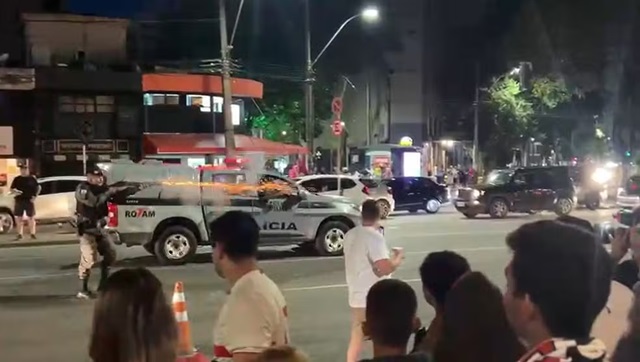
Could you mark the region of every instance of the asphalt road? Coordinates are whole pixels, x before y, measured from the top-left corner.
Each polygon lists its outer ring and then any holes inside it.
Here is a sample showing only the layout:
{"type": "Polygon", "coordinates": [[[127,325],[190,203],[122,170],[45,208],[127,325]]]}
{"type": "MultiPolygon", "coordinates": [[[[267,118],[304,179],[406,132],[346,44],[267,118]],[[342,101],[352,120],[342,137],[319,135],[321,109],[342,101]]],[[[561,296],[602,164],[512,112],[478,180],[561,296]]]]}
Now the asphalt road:
{"type": "MultiPolygon", "coordinates": [[[[0,249],[0,360],[28,362],[55,361],[88,361],[87,350],[93,303],[74,299],[77,286],[76,272],[78,251],[75,245],[0,249]]],[[[342,361],[348,340],[349,320],[343,262],[342,258],[323,258],[302,256],[291,250],[263,250],[262,268],[282,289],[288,302],[293,343],[308,353],[314,361],[342,361]]],[[[391,246],[403,246],[407,255],[403,266],[394,276],[409,282],[420,292],[418,268],[421,261],[429,252],[447,249],[456,251],[467,257],[474,268],[485,273],[501,288],[504,284],[503,269],[509,257],[504,244],[505,235],[521,224],[543,218],[553,218],[553,214],[535,215],[515,215],[504,220],[464,219],[449,206],[436,215],[419,214],[415,215],[400,214],[385,222],[387,237],[391,246]]],[[[225,283],[217,277],[210,262],[210,249],[203,248],[194,264],[176,267],[161,267],[140,248],[119,248],[119,267],[145,266],[151,269],[163,282],[168,293],[172,291],[174,281],[181,281],[185,284],[189,315],[196,345],[205,354],[211,354],[213,323],[225,297],[225,283]]],[[[597,221],[609,218],[611,211],[577,211],[573,215],[597,221]]],[[[423,321],[429,321],[433,316],[431,309],[421,300],[420,316],[423,321]]]]}

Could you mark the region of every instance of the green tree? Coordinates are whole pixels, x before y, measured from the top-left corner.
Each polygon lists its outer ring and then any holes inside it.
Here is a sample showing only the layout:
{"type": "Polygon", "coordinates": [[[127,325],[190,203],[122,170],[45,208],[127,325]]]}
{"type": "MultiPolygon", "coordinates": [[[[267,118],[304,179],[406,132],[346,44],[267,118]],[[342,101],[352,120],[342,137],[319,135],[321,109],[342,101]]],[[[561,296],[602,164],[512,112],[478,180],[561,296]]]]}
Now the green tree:
{"type": "MultiPolygon", "coordinates": [[[[302,83],[280,80],[265,82],[265,94],[263,99],[256,101],[256,107],[252,107],[248,120],[248,128],[262,131],[264,138],[278,142],[295,143],[305,142],[305,120],[304,97],[302,83]]],[[[330,87],[326,86],[329,82],[318,81],[315,87],[315,122],[314,137],[319,136],[327,125],[331,115],[331,105],[332,93],[330,87]]]]}
{"type": "Polygon", "coordinates": [[[528,138],[532,137],[539,139],[553,133],[553,125],[544,127],[539,120],[560,105],[569,101],[573,97],[562,80],[551,76],[534,78],[531,83],[531,91],[524,90],[519,81],[507,74],[493,81],[487,92],[490,109],[494,116],[495,124],[487,146],[503,156],[498,158],[502,161],[511,153],[511,149],[521,147],[528,138]]]}

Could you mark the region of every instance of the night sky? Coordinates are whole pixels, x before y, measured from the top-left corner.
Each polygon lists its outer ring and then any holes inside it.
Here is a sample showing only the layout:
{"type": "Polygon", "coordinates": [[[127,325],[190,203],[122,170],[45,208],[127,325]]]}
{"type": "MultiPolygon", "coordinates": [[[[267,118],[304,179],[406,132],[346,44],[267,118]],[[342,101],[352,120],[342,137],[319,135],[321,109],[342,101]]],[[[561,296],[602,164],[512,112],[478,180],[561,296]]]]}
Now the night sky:
{"type": "Polygon", "coordinates": [[[145,10],[145,3],[155,2],[151,0],[67,0],[67,11],[74,13],[87,14],[114,17],[121,17],[130,18],[138,15],[145,10]]]}
{"type": "MultiPolygon", "coordinates": [[[[440,87],[444,99],[461,98],[465,101],[472,96],[474,63],[480,59],[486,63],[485,78],[505,66],[498,47],[500,38],[509,27],[509,22],[522,0],[451,0],[447,2],[439,2],[433,10],[438,13],[442,24],[443,48],[436,50],[444,67],[442,74],[446,74],[447,78],[440,87]],[[469,10],[461,13],[460,9],[469,10]]],[[[249,0],[246,5],[234,53],[244,64],[256,69],[285,73],[295,73],[303,63],[304,50],[302,0],[259,1],[249,0]]],[[[394,8],[403,4],[391,0],[375,0],[383,7],[383,22],[374,29],[367,29],[360,26],[348,26],[323,58],[319,67],[342,73],[356,72],[364,63],[382,59],[383,50],[397,46],[398,34],[394,32],[394,25],[403,20],[394,15],[394,8]]],[[[66,11],[75,13],[136,19],[180,19],[217,18],[216,1],[191,0],[67,0],[66,11]]],[[[142,52],[145,60],[209,59],[218,57],[217,23],[189,23],[153,25],[165,41],[149,46],[153,41],[142,38],[146,48],[142,52]],[[214,34],[209,39],[203,35],[214,34]]],[[[344,19],[357,12],[363,0],[312,0],[312,22],[315,53],[319,52],[319,47],[328,39],[344,19]]],[[[230,10],[237,1],[228,1],[230,10]]]]}

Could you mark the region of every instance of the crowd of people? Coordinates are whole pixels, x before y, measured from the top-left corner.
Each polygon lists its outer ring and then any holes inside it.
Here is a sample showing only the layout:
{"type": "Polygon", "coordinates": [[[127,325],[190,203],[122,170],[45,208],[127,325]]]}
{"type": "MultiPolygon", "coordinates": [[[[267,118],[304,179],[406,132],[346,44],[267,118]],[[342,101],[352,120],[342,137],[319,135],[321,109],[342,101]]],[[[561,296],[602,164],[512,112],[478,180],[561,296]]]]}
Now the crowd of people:
{"type": "MultiPolygon", "coordinates": [[[[604,362],[640,362],[640,293],[638,269],[640,262],[640,229],[634,227],[617,233],[612,241],[612,253],[608,253],[587,221],[571,217],[527,223],[507,235],[505,244],[511,253],[504,270],[507,283],[504,293],[461,255],[451,251],[434,252],[426,256],[419,269],[422,293],[417,294],[409,284],[392,276],[404,259],[403,249],[388,247],[380,223],[380,213],[374,203],[364,202],[362,209],[363,224],[346,233],[345,268],[352,319],[350,343],[345,357],[347,361],[394,362],[604,362]],[[424,327],[418,317],[418,303],[423,298],[435,311],[435,318],[424,327]],[[631,293],[636,288],[633,307],[616,303],[619,293],[631,293]],[[360,354],[363,344],[373,344],[373,359],[361,360],[360,354]],[[629,318],[616,319],[621,313],[629,318]]],[[[214,236],[213,259],[217,274],[228,282],[227,299],[218,316],[213,338],[215,361],[302,362],[312,360],[291,343],[286,300],[277,286],[259,267],[257,258],[259,229],[251,215],[232,210],[212,222],[211,231],[214,236]]],[[[111,275],[100,292],[95,308],[90,354],[93,362],[173,362],[177,360],[178,333],[175,320],[159,280],[146,269],[123,269],[111,275]]]]}

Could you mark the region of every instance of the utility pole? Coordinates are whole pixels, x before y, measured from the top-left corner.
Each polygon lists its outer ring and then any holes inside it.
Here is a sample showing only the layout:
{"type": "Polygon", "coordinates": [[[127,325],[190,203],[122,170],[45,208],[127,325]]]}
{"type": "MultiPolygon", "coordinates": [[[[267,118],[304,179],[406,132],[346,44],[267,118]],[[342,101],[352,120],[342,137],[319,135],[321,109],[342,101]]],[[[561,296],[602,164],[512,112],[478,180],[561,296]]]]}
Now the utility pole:
{"type": "Polygon", "coordinates": [[[228,40],[226,14],[226,0],[219,0],[220,24],[221,59],[222,67],[223,104],[223,112],[225,128],[224,132],[225,140],[225,152],[227,157],[231,157],[235,156],[235,144],[234,127],[232,117],[232,103],[231,76],[230,51],[232,47],[228,44],[228,40]]]}
{"type": "Polygon", "coordinates": [[[370,73],[368,70],[367,74],[366,85],[366,121],[367,119],[366,128],[367,135],[366,142],[366,146],[370,146],[372,142],[372,136],[371,127],[372,129],[371,120],[371,82],[370,73]]]}
{"type": "Polygon", "coordinates": [[[472,166],[475,172],[478,172],[479,143],[479,115],[480,93],[480,72],[479,63],[476,63],[475,70],[475,89],[474,112],[474,126],[473,145],[473,149],[472,151],[473,155],[472,166]]]}
{"type": "MultiPolygon", "coordinates": [[[[311,43],[310,5],[310,0],[305,0],[305,32],[306,54],[305,81],[304,91],[305,95],[305,131],[307,147],[310,152],[314,152],[314,134],[315,126],[314,103],[314,76],[311,43]]],[[[310,172],[313,168],[313,157],[307,157],[307,167],[310,172]]]]}

